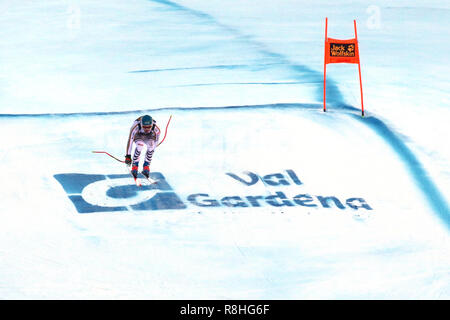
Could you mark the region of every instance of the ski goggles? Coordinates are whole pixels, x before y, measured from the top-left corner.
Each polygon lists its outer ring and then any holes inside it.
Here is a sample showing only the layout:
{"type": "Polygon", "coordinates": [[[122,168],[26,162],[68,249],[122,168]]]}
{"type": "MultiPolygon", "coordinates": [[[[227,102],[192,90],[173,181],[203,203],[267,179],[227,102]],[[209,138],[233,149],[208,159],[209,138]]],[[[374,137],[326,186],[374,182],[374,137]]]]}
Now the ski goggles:
{"type": "Polygon", "coordinates": [[[145,131],[148,131],[152,129],[152,125],[144,125],[142,126],[145,131]]]}

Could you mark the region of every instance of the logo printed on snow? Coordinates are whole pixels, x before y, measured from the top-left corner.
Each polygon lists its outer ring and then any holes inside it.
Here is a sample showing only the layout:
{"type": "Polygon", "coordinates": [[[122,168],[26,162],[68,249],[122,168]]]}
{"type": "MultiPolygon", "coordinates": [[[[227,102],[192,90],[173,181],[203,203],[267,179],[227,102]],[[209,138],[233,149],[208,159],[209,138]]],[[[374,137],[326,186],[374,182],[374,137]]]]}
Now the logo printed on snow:
{"type": "Polygon", "coordinates": [[[138,188],[134,184],[130,184],[130,175],[124,174],[103,175],[70,173],[53,175],[60,183],[79,213],[85,213],[115,211],[140,210],[156,210],[179,209],[185,209],[186,205],[182,201],[167,182],[162,174],[158,172],[153,172],[150,177],[159,182],[155,184],[147,185],[138,188]]]}
{"type": "Polygon", "coordinates": [[[173,210],[186,209],[187,205],[204,208],[209,207],[260,207],[264,206],[281,207],[337,208],[343,210],[347,208],[355,210],[361,209],[373,210],[363,198],[358,197],[342,198],[329,195],[324,196],[305,193],[303,189],[296,189],[304,184],[293,170],[288,169],[283,173],[273,173],[262,176],[252,172],[248,171],[241,175],[229,172],[225,174],[234,181],[247,187],[251,187],[259,183],[263,183],[266,190],[270,190],[270,194],[256,194],[247,192],[243,195],[220,195],[216,198],[205,192],[188,194],[184,201],[175,193],[162,174],[158,172],[151,173],[151,178],[157,180],[157,184],[145,185],[138,187],[134,184],[129,174],[102,175],[70,173],[53,175],[59,181],[79,213],[87,213],[113,211],[153,210],[173,210]]]}
{"type": "MultiPolygon", "coordinates": [[[[338,208],[341,210],[348,208],[355,210],[361,209],[372,210],[368,203],[363,198],[357,197],[352,197],[348,198],[344,201],[335,196],[311,195],[307,193],[298,193],[289,197],[282,191],[273,190],[269,195],[229,195],[223,198],[219,197],[217,198],[212,197],[207,193],[198,193],[189,195],[187,199],[191,204],[200,207],[219,207],[223,206],[228,207],[260,207],[268,205],[274,207],[307,207],[338,208]]],[[[287,169],[286,174],[280,173],[274,173],[261,176],[250,171],[244,172],[245,176],[240,176],[233,173],[225,173],[230,177],[248,187],[255,185],[261,181],[265,186],[267,190],[274,189],[271,187],[282,188],[288,188],[291,186],[301,186],[303,183],[292,169],[287,169]]]]}

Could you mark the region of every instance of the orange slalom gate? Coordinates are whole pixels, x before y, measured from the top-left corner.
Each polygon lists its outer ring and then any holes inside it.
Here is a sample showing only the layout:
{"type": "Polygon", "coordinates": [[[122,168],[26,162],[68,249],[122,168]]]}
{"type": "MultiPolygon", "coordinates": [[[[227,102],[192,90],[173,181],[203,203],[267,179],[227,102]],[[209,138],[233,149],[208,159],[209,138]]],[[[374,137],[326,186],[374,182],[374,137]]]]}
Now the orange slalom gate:
{"type": "Polygon", "coordinates": [[[328,18],[326,18],[325,31],[325,42],[324,65],[324,84],[323,88],[324,92],[323,101],[323,111],[326,112],[326,68],[327,64],[338,63],[345,63],[358,64],[359,77],[361,98],[361,104],[362,116],[364,116],[364,111],[363,96],[361,74],[361,70],[358,44],[357,35],[356,20],[354,20],[354,24],[355,38],[346,40],[344,40],[329,38],[327,33],[328,25],[328,18]]]}

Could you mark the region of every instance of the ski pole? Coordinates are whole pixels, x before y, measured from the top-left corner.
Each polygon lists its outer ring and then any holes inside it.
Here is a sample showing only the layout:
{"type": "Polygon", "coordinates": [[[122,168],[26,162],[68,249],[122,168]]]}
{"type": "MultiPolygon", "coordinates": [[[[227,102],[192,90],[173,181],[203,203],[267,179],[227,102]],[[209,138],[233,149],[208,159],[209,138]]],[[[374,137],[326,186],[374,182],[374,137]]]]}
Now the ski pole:
{"type": "Polygon", "coordinates": [[[125,161],[123,161],[115,157],[107,152],[103,151],[92,151],[92,153],[102,153],[106,154],[116,160],[122,163],[125,163],[125,161]]]}
{"type": "Polygon", "coordinates": [[[172,116],[171,114],[170,117],[166,126],[165,130],[165,134],[162,140],[157,146],[157,147],[162,144],[166,137],[169,124],[171,120],[172,116]]]}

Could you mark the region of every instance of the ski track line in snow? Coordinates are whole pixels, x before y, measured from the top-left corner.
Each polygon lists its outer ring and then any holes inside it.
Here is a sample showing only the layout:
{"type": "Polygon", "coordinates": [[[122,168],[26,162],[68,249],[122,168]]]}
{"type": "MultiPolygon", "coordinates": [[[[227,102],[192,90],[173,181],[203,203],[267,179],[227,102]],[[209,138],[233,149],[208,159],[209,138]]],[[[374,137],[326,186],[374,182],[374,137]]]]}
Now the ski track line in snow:
{"type": "MultiPolygon", "coordinates": [[[[317,101],[323,101],[323,74],[319,72],[315,71],[304,65],[300,65],[292,62],[286,57],[281,54],[271,51],[262,43],[255,40],[250,36],[243,33],[239,30],[233,27],[224,24],[220,22],[212,16],[204,12],[183,6],[173,1],[165,0],[149,0],[149,1],[168,6],[174,10],[184,12],[211,25],[215,25],[221,28],[225,31],[235,36],[241,41],[249,45],[254,48],[258,48],[258,52],[278,62],[270,64],[271,65],[277,64],[284,65],[293,71],[295,75],[295,79],[301,82],[318,83],[318,85],[315,93],[317,101]]],[[[343,97],[336,84],[332,79],[328,78],[326,83],[327,85],[327,100],[329,105],[332,104],[336,107],[345,107],[346,103],[344,102],[343,97]]],[[[131,73],[147,72],[151,72],[152,70],[136,70],[131,73]]],[[[226,66],[211,66],[203,68],[226,68],[226,66]]],[[[230,68],[238,68],[243,66],[231,65],[230,68]]]]}
{"type": "MultiPolygon", "coordinates": [[[[417,186],[425,196],[431,208],[450,230],[450,212],[448,204],[436,185],[431,179],[420,162],[411,150],[407,147],[398,134],[388,127],[383,121],[372,115],[361,117],[359,109],[349,106],[339,108],[355,120],[359,121],[369,127],[378,136],[386,142],[400,158],[410,174],[413,178],[417,186]]],[[[54,113],[32,114],[0,114],[0,120],[6,118],[19,118],[23,117],[40,118],[49,118],[53,117],[57,118],[75,116],[109,116],[140,113],[174,111],[199,111],[224,110],[249,110],[272,109],[297,110],[301,109],[322,110],[322,104],[291,104],[246,105],[240,106],[208,107],[170,107],[150,109],[143,109],[131,111],[103,112],[73,113],[54,113]]]]}

